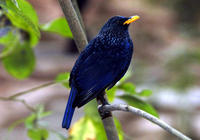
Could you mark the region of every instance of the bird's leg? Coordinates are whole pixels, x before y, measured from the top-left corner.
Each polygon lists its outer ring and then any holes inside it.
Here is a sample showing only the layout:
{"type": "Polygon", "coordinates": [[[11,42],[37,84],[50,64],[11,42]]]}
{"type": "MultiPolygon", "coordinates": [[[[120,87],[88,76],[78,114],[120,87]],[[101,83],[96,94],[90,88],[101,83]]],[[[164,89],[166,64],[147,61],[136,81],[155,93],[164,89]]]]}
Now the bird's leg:
{"type": "Polygon", "coordinates": [[[107,105],[109,105],[108,101],[105,99],[104,94],[99,94],[101,95],[97,96],[97,100],[100,100],[102,104],[102,106],[107,105]]]}
{"type": "Polygon", "coordinates": [[[106,92],[101,92],[103,93],[98,96],[97,97],[97,101],[100,101],[102,104],[98,109],[100,115],[102,119],[104,119],[113,115],[110,113],[112,112],[108,111],[103,110],[103,106],[105,105],[109,105],[108,101],[105,99],[104,94],[106,92]]]}

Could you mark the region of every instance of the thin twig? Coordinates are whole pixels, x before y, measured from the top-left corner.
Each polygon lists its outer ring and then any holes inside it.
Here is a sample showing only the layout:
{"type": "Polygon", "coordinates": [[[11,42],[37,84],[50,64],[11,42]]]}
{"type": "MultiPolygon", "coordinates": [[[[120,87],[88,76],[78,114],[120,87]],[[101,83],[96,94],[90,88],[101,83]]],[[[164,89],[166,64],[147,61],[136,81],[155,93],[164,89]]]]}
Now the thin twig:
{"type": "MultiPolygon", "coordinates": [[[[56,84],[54,81],[49,82],[36,87],[29,89],[28,90],[17,93],[15,93],[14,95],[7,97],[10,99],[14,99],[19,96],[24,95],[29,93],[43,88],[46,87],[56,84]]],[[[1,99],[1,98],[0,97],[0,99],[1,99]]]]}
{"type": "Polygon", "coordinates": [[[30,105],[24,100],[18,99],[12,99],[11,101],[21,102],[27,109],[33,112],[36,112],[36,109],[30,105]]]}
{"type": "Polygon", "coordinates": [[[110,105],[100,106],[99,109],[103,111],[121,111],[130,112],[134,114],[142,117],[154,123],[155,124],[156,124],[162,128],[167,131],[171,134],[177,136],[179,139],[184,140],[190,140],[192,139],[188,137],[183,134],[177,130],[170,126],[168,124],[161,120],[144,111],[141,110],[127,105],[125,105],[119,104],[121,105],[116,104],[114,105],[110,105]]]}
{"type": "Polygon", "coordinates": [[[49,82],[38,86],[27,90],[25,91],[19,92],[14,94],[14,95],[7,97],[0,97],[0,100],[3,101],[11,101],[20,102],[26,106],[27,108],[28,109],[33,112],[37,111],[33,108],[35,107],[30,106],[25,100],[21,99],[15,99],[18,97],[29,93],[43,88],[49,86],[54,85],[52,84],[57,84],[53,81],[51,82],[49,82]]]}
{"type": "Polygon", "coordinates": [[[0,100],[3,101],[10,101],[21,102],[26,108],[27,106],[27,109],[33,112],[36,112],[35,108],[34,108],[28,104],[25,100],[21,99],[17,99],[6,97],[0,97],[0,100]]]}

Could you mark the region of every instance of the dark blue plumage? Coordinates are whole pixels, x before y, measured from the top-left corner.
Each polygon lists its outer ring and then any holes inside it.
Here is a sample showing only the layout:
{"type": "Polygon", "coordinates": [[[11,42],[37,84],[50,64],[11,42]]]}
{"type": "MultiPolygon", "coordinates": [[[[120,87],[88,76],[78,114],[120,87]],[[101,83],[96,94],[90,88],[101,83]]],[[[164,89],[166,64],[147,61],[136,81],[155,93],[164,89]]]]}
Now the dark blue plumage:
{"type": "Polygon", "coordinates": [[[68,129],[70,125],[73,114],[76,107],[80,107],[87,103],[98,96],[102,94],[102,93],[106,88],[109,89],[113,87],[125,74],[129,66],[132,57],[133,49],[133,44],[130,38],[128,31],[129,21],[132,22],[133,17],[128,18],[120,16],[115,16],[108,20],[108,21],[102,28],[97,36],[92,40],[89,43],[80,55],[75,64],[71,72],[70,77],[70,83],[71,89],[70,94],[64,116],[63,120],[62,127],[68,129]]]}

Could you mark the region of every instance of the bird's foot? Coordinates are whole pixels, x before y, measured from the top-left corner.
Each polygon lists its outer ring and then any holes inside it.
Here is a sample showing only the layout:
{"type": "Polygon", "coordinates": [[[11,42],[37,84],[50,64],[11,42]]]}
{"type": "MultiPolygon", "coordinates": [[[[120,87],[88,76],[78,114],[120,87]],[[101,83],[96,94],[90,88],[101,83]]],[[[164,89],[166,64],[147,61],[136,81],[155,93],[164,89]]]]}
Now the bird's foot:
{"type": "Polygon", "coordinates": [[[104,109],[104,106],[106,105],[110,105],[108,103],[106,104],[103,104],[98,107],[98,111],[102,119],[102,120],[108,117],[111,117],[112,115],[112,113],[111,112],[104,109]]]}

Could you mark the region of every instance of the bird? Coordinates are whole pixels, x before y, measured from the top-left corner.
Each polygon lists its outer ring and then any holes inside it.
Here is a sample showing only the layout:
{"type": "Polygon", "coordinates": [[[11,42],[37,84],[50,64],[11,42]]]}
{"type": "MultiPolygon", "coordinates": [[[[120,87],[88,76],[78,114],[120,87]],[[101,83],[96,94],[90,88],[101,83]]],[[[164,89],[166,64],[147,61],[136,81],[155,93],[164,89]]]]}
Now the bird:
{"type": "MultiPolygon", "coordinates": [[[[125,74],[130,64],[132,58],[133,50],[133,43],[130,37],[128,30],[129,24],[141,18],[136,15],[131,17],[117,16],[111,17],[103,26],[100,30],[98,34],[88,44],[85,48],[80,54],[73,67],[71,71],[69,80],[69,84],[71,88],[70,93],[63,118],[62,127],[63,128],[69,129],[74,112],[76,107],[80,108],[81,107],[90,101],[96,98],[104,99],[104,92],[106,89],[108,90],[112,88],[125,74]]],[[[103,106],[108,103],[103,99],[103,106]]]]}

